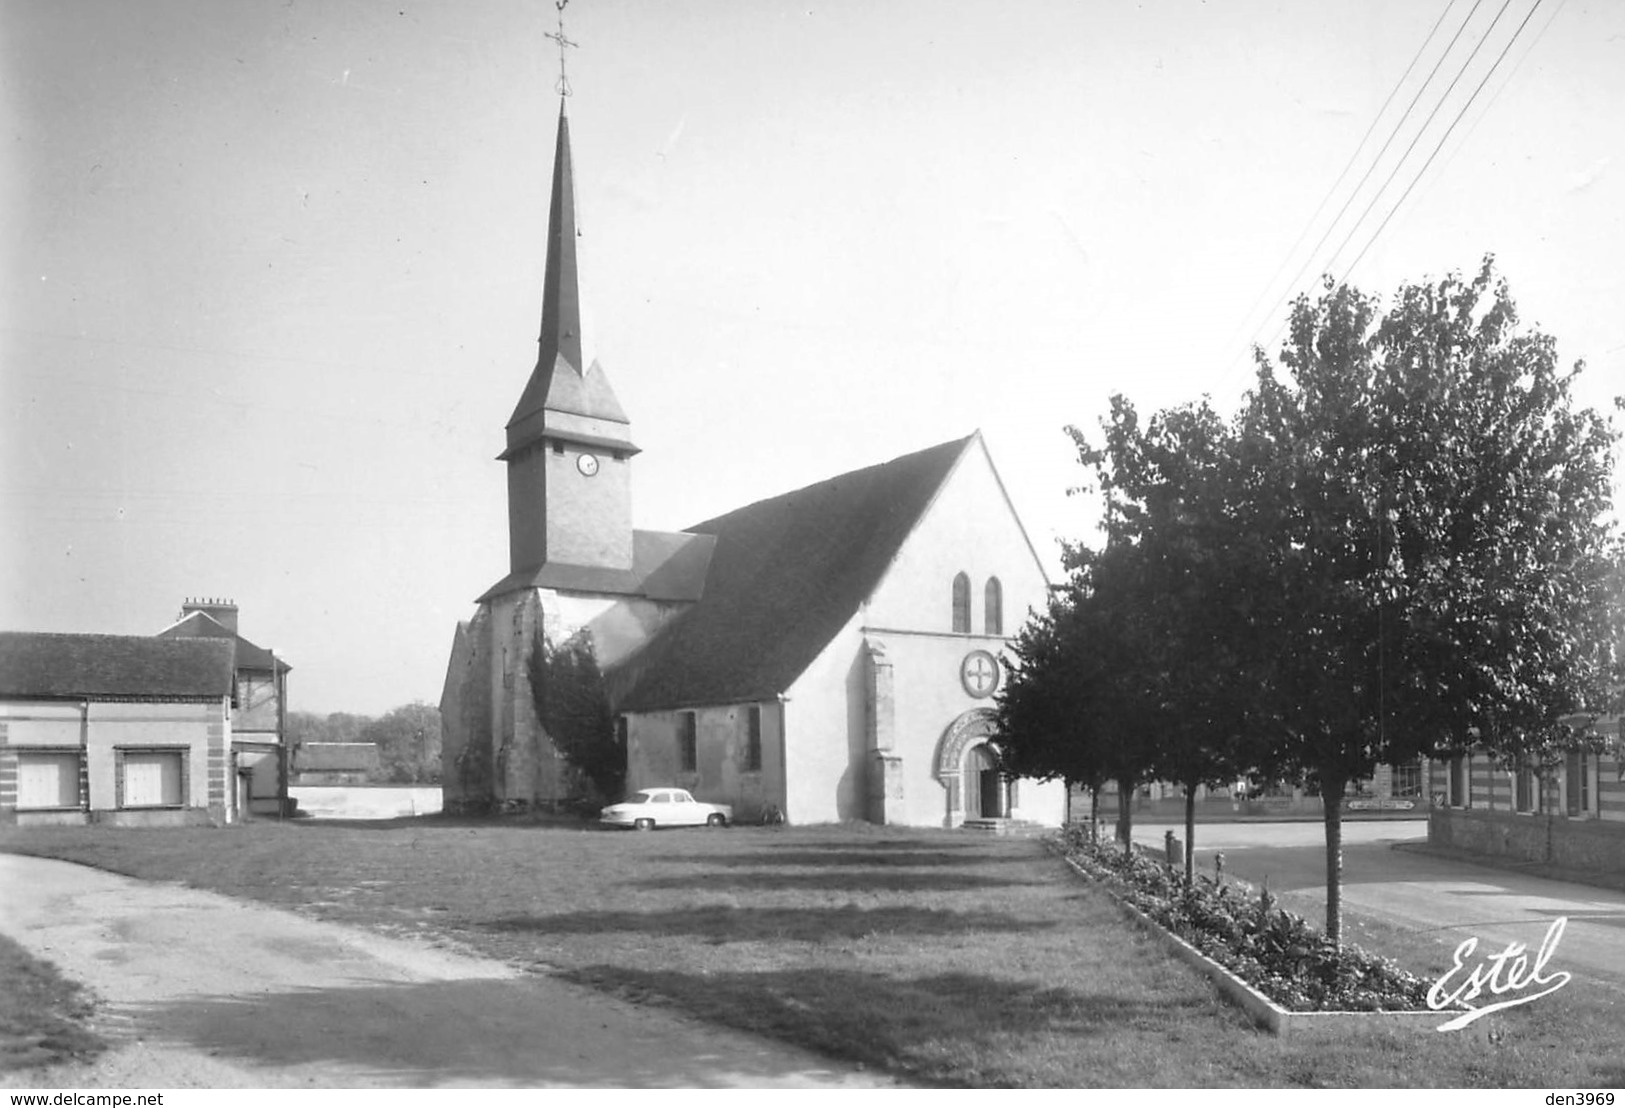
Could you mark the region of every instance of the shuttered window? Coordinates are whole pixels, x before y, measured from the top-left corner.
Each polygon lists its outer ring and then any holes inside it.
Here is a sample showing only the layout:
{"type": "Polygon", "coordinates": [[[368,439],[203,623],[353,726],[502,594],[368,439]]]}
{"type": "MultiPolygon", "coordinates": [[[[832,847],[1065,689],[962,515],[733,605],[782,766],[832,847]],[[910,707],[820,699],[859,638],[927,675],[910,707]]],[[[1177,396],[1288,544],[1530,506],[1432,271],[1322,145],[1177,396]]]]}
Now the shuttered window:
{"type": "Polygon", "coordinates": [[[80,791],[81,755],[77,752],[19,752],[17,756],[18,769],[17,786],[17,809],[77,808],[81,806],[80,791]]]}
{"type": "Polygon", "coordinates": [[[1467,792],[1468,770],[1464,760],[1460,755],[1450,759],[1448,763],[1448,806],[1460,808],[1468,806],[1467,792]]]}
{"type": "Polygon", "coordinates": [[[1567,814],[1574,816],[1590,814],[1591,810],[1589,768],[1589,757],[1585,752],[1574,751],[1566,753],[1565,762],[1565,789],[1567,814]]]}
{"type": "Polygon", "coordinates": [[[183,805],[182,774],[182,751],[126,751],[123,757],[123,793],[122,806],[127,808],[150,807],[177,807],[183,805]]]}

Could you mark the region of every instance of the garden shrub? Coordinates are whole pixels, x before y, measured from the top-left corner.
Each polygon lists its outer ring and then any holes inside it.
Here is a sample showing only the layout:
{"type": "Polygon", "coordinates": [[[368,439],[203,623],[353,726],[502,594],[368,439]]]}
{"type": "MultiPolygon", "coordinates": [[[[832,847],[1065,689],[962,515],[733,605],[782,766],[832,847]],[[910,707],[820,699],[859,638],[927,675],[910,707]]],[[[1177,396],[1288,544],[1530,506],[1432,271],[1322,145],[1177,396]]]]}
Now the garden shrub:
{"type": "Polygon", "coordinates": [[[1351,944],[1337,944],[1298,916],[1277,907],[1266,888],[1255,894],[1241,882],[1221,883],[1203,876],[1187,887],[1181,875],[1159,861],[1139,853],[1125,854],[1118,845],[1088,843],[1086,836],[1068,832],[1065,851],[1087,874],[1111,886],[1123,900],[1290,1011],[1426,1011],[1427,982],[1390,961],[1351,944]]]}

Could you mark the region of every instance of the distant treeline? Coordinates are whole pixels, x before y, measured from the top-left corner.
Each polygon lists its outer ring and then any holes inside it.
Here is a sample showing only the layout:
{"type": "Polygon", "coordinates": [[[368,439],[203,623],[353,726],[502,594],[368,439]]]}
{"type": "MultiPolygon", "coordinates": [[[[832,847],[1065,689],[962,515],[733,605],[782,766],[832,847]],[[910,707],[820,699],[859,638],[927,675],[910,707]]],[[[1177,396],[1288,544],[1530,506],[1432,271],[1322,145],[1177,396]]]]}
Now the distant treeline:
{"type": "Polygon", "coordinates": [[[380,782],[407,784],[439,784],[441,780],[441,718],[438,707],[419,701],[393,709],[380,718],[341,712],[324,715],[290,710],[286,719],[286,740],[293,751],[305,742],[373,743],[378,747],[380,758],[380,782]]]}

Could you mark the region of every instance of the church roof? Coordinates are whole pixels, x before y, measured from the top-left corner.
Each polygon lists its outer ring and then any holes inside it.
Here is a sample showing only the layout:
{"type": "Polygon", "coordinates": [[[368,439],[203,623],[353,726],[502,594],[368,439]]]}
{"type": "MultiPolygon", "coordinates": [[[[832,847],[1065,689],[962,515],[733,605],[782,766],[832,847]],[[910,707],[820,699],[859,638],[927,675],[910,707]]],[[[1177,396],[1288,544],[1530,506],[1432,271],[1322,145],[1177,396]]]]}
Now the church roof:
{"type": "Polygon", "coordinates": [[[580,271],[577,254],[578,229],[576,216],[568,120],[561,102],[553,173],[538,362],[507,425],[507,456],[558,427],[545,416],[550,412],[625,425],[629,422],[604,373],[594,359],[584,331],[580,271]]]}
{"type": "Polygon", "coordinates": [[[715,543],[713,536],[688,533],[633,530],[633,567],[627,570],[552,562],[512,572],[477,598],[478,604],[508,593],[531,588],[544,588],[562,591],[645,597],[654,601],[687,602],[699,601],[705,585],[707,569],[715,543]]]}
{"type": "Polygon", "coordinates": [[[964,452],[976,438],[974,434],[744,507],[688,529],[716,537],[702,601],[676,618],[612,674],[619,709],[641,711],[772,699],[787,690],[869,597],[964,452]]]}
{"type": "Polygon", "coordinates": [[[145,636],[19,632],[0,632],[0,696],[19,698],[97,698],[143,700],[211,699],[230,695],[233,688],[232,645],[217,639],[167,639],[145,636]]]}
{"type": "Polygon", "coordinates": [[[292,668],[287,663],[274,657],[272,652],[253,643],[232,631],[205,612],[196,611],[157,634],[161,638],[207,638],[230,640],[233,644],[236,669],[244,669],[270,671],[274,664],[277,671],[285,673],[292,668]]]}

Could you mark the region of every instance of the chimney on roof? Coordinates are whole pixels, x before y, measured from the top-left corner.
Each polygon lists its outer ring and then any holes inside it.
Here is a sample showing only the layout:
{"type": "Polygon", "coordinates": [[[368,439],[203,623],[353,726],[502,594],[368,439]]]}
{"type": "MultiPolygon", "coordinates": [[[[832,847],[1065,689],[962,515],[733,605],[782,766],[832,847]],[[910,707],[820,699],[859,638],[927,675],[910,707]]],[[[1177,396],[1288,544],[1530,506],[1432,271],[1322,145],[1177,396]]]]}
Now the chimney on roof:
{"type": "Polygon", "coordinates": [[[205,613],[233,634],[238,634],[238,608],[234,601],[228,599],[206,598],[187,598],[182,607],[180,618],[184,619],[197,612],[205,613]]]}

